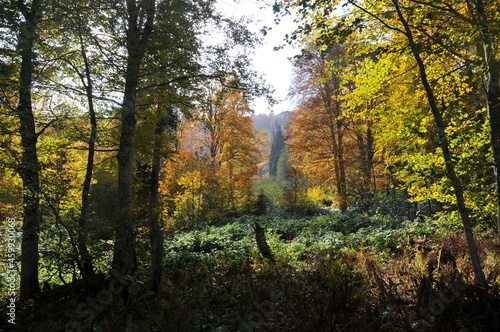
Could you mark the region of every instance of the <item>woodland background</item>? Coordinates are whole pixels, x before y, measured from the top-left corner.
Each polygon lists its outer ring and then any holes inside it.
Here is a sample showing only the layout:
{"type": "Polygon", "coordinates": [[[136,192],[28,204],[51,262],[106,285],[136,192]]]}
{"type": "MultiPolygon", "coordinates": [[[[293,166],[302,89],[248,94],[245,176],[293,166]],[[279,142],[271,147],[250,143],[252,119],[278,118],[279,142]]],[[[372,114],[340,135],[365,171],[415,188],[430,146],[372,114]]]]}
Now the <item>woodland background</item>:
{"type": "MultiPolygon", "coordinates": [[[[16,299],[16,325],[8,324],[7,310],[1,312],[7,327],[19,330],[149,331],[331,331],[338,330],[411,331],[490,331],[499,327],[500,250],[498,235],[500,228],[500,56],[499,52],[500,4],[491,0],[279,1],[266,9],[274,12],[277,20],[294,11],[298,28],[283,41],[302,47],[293,60],[295,71],[289,90],[297,109],[277,115],[252,115],[251,100],[264,96],[272,103],[272,89],[250,63],[252,49],[262,37],[248,31],[248,19],[237,20],[219,15],[213,1],[169,0],[85,1],[1,1],[0,20],[0,206],[4,269],[9,271],[9,258],[15,256],[16,290],[12,295],[6,272],[0,278],[3,303],[16,299]],[[16,250],[10,257],[8,224],[16,219],[16,250]],[[265,238],[254,235],[262,225],[265,238]]],[[[261,28],[264,36],[272,27],[261,28]]]]}

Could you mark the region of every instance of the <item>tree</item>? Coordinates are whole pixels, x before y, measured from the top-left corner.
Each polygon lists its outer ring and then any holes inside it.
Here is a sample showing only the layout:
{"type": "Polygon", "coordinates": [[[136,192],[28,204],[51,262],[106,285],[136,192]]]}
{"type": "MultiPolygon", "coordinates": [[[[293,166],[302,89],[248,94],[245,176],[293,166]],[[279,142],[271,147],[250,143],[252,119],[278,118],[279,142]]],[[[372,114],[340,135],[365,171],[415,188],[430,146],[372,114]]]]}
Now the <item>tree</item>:
{"type": "Polygon", "coordinates": [[[482,269],[473,234],[469,213],[465,204],[463,186],[456,173],[443,120],[442,113],[445,109],[445,104],[442,109],[439,108],[434,91],[428,79],[427,70],[423,60],[418,46],[414,39],[412,30],[407,20],[402,11],[398,0],[393,0],[393,4],[400,21],[403,26],[405,35],[418,67],[421,82],[425,91],[436,125],[440,144],[445,162],[447,175],[451,182],[456,196],[459,211],[464,227],[475,276],[475,280],[478,286],[486,288],[487,282],[482,269]]]}
{"type": "MultiPolygon", "coordinates": [[[[153,67],[146,68],[145,61],[156,55],[161,38],[161,29],[167,28],[186,36],[183,27],[188,26],[192,29],[201,22],[218,24],[227,23],[228,30],[223,32],[229,37],[228,45],[232,46],[232,51],[236,50],[238,45],[253,45],[253,39],[246,29],[234,34],[235,29],[243,27],[230,20],[224,20],[215,13],[210,1],[196,2],[185,0],[178,0],[170,6],[168,2],[144,1],[139,3],[127,1],[127,60],[124,93],[121,114],[121,132],[118,158],[119,168],[120,214],[117,224],[117,237],[115,244],[114,267],[120,270],[132,272],[135,268],[134,247],[134,238],[132,220],[133,203],[134,143],[137,109],[137,92],[141,90],[145,91],[152,88],[174,86],[181,81],[216,79],[223,83],[228,83],[233,89],[252,90],[251,94],[259,93],[256,81],[251,81],[253,77],[249,71],[244,58],[237,56],[233,59],[228,55],[230,47],[214,47],[217,52],[207,54],[215,54],[217,59],[200,59],[184,67],[172,70],[171,63],[178,61],[177,56],[182,57],[186,46],[182,42],[183,38],[178,38],[167,53],[174,56],[159,63],[155,72],[153,67]],[[153,84],[148,87],[146,77],[153,74],[157,77],[149,83],[153,84]],[[226,81],[226,77],[232,76],[238,79],[226,81]],[[159,12],[156,6],[167,6],[159,12]],[[208,71],[203,65],[208,63],[208,71]]],[[[187,43],[187,49],[200,48],[199,38],[203,31],[191,30],[196,38],[187,43]]],[[[179,87],[180,92],[186,87],[179,87]]],[[[167,37],[166,42],[170,42],[167,37]]]]}
{"type": "Polygon", "coordinates": [[[291,167],[291,163],[289,161],[289,155],[286,148],[286,144],[285,147],[281,152],[278,159],[276,167],[276,176],[278,180],[285,180],[287,177],[288,172],[291,167]]]}
{"type": "Polygon", "coordinates": [[[115,39],[101,37],[112,28],[108,22],[115,13],[112,6],[104,6],[102,1],[81,1],[77,3],[70,1],[52,2],[53,20],[47,21],[43,36],[45,41],[38,46],[44,63],[44,75],[39,75],[37,84],[42,92],[50,91],[50,101],[57,105],[55,109],[51,109],[52,115],[57,117],[54,124],[61,120],[74,130],[65,131],[65,135],[70,135],[75,141],[61,149],[75,149],[86,151],[85,164],[80,158],[72,164],[81,163],[78,167],[85,170],[81,177],[73,180],[80,186],[79,204],[75,202],[72,214],[61,215],[67,225],[69,236],[77,240],[77,251],[75,260],[81,274],[85,279],[94,273],[93,258],[90,252],[93,246],[89,242],[89,235],[92,231],[92,217],[91,190],[95,165],[116,148],[115,139],[105,135],[105,128],[109,122],[115,121],[110,117],[110,110],[117,102],[113,100],[119,89],[118,68],[121,63],[117,55],[119,47],[115,39]],[[88,115],[88,124],[79,121],[79,119],[85,111],[88,115]],[[74,117],[73,122],[66,118],[70,115],[74,117]],[[87,22],[93,22],[93,26],[89,27],[87,22]],[[110,143],[114,146],[103,146],[110,143]]]}
{"type": "Polygon", "coordinates": [[[175,172],[169,173],[164,187],[173,202],[168,213],[186,224],[200,222],[209,222],[228,214],[237,214],[249,209],[252,205],[253,195],[252,181],[258,171],[258,166],[262,159],[262,154],[257,147],[263,143],[261,134],[254,130],[251,117],[251,111],[242,92],[213,83],[207,89],[207,94],[198,107],[194,112],[194,120],[184,123],[183,132],[180,136],[180,151],[173,161],[166,168],[176,168],[175,172]]]}
{"type": "Polygon", "coordinates": [[[42,16],[44,3],[40,0],[33,0],[30,5],[24,1],[18,1],[17,8],[24,19],[19,23],[18,38],[18,46],[21,63],[19,75],[19,97],[17,112],[20,122],[20,127],[22,151],[22,158],[18,170],[23,182],[23,233],[22,244],[20,296],[23,299],[29,299],[39,292],[38,277],[38,258],[39,229],[41,221],[40,200],[40,179],[39,174],[40,168],[37,151],[37,142],[39,134],[36,129],[35,121],[32,106],[32,88],[33,78],[35,41],[37,37],[37,27],[42,16]]]}
{"type": "Polygon", "coordinates": [[[419,39],[417,43],[421,43],[424,38],[428,40],[427,44],[439,52],[443,53],[458,59],[467,65],[473,65],[476,71],[473,75],[483,74],[481,78],[483,85],[481,89],[485,98],[482,102],[486,108],[488,119],[491,151],[493,159],[493,170],[495,175],[497,220],[497,233],[500,233],[500,175],[499,171],[500,163],[500,92],[499,84],[500,74],[500,55],[498,51],[497,37],[500,30],[496,13],[499,9],[499,4],[494,1],[485,1],[481,0],[472,2],[460,0],[449,0],[421,1],[411,0],[406,4],[402,2],[394,3],[405,11],[409,9],[420,12],[426,18],[419,24],[408,23],[413,28],[414,39],[419,39]]]}
{"type": "Polygon", "coordinates": [[[270,151],[268,159],[269,171],[269,175],[272,177],[276,177],[278,172],[278,167],[279,161],[285,151],[285,138],[281,127],[279,124],[273,128],[271,139],[271,144],[270,151]]]}
{"type": "Polygon", "coordinates": [[[332,194],[335,193],[339,207],[343,212],[347,207],[348,201],[347,196],[363,195],[365,191],[369,192],[372,188],[369,184],[374,182],[373,161],[374,149],[369,122],[364,121],[352,110],[345,104],[352,86],[350,75],[354,75],[354,69],[346,69],[354,63],[355,57],[350,59],[347,50],[351,45],[339,45],[323,52],[314,48],[306,52],[297,63],[296,85],[293,94],[300,98],[299,109],[294,112],[291,118],[288,142],[292,159],[303,172],[332,194]],[[364,181],[357,181],[360,175],[365,176],[364,181]],[[357,156],[355,150],[359,151],[357,156]]]}
{"type": "Polygon", "coordinates": [[[156,12],[156,1],[150,0],[138,1],[127,1],[126,12],[127,29],[126,34],[126,48],[127,52],[124,93],[121,109],[121,127],[118,162],[119,213],[116,221],[116,233],[113,260],[113,268],[124,274],[133,274],[137,267],[135,251],[135,239],[133,225],[133,204],[134,190],[133,186],[134,164],[134,143],[136,124],[137,102],[137,94],[141,64],[144,58],[150,37],[153,31],[156,12]]]}
{"type": "Polygon", "coordinates": [[[163,254],[163,239],[160,221],[160,192],[159,188],[163,139],[165,139],[165,132],[169,133],[176,129],[176,119],[175,114],[171,109],[161,120],[157,125],[155,129],[156,137],[154,141],[153,156],[151,185],[150,186],[150,193],[151,197],[150,202],[149,224],[150,230],[151,256],[151,288],[156,291],[161,282],[163,254]]]}
{"type": "MultiPolygon", "coordinates": [[[[417,18],[412,13],[416,9],[397,0],[393,0],[389,2],[381,2],[374,6],[362,1],[347,1],[357,12],[354,20],[347,22],[341,19],[336,26],[315,25],[324,39],[320,40],[332,42],[332,38],[346,38],[362,24],[370,26],[372,25],[386,30],[388,41],[391,37],[399,43],[398,37],[403,37],[403,41],[407,44],[418,70],[419,79],[435,121],[437,138],[444,160],[447,177],[451,183],[456,199],[456,203],[463,223],[474,272],[476,284],[482,287],[487,287],[486,280],[482,271],[472,231],[469,213],[465,203],[463,186],[456,173],[454,159],[451,153],[443,115],[446,110],[446,104],[441,105],[437,99],[435,88],[429,80],[428,68],[424,60],[425,50],[434,51],[430,48],[425,48],[427,38],[418,39],[419,35],[415,26],[420,26],[417,18]]],[[[312,7],[310,3],[302,2],[301,6],[302,14],[307,17],[315,17],[311,13],[313,12],[328,16],[331,14],[331,7],[318,4],[312,7]]],[[[308,30],[315,29],[308,25],[308,30]]]]}
{"type": "Polygon", "coordinates": [[[494,165],[494,170],[496,179],[497,203],[497,234],[500,240],[500,55],[497,44],[497,40],[500,30],[498,23],[498,14],[499,6],[495,1],[487,2],[480,0],[474,1],[473,5],[468,7],[474,19],[474,27],[478,28],[482,43],[482,53],[480,53],[484,66],[486,82],[487,109],[488,113],[490,129],[490,136],[494,165]]]}
{"type": "Polygon", "coordinates": [[[82,273],[83,277],[88,277],[94,274],[94,269],[91,256],[88,250],[87,245],[86,226],[88,222],[90,211],[90,192],[93,175],[97,134],[97,117],[95,109],[94,96],[94,86],[91,68],[85,44],[84,33],[84,24],[81,15],[77,14],[75,23],[79,42],[81,57],[83,61],[84,72],[78,73],[87,98],[90,127],[90,133],[88,141],[88,149],[87,162],[84,181],[82,187],[80,216],[79,221],[78,246],[82,261],[82,273]]]}
{"type": "MultiPolygon", "coordinates": [[[[195,117],[199,122],[206,137],[203,143],[208,153],[207,163],[215,167],[214,171],[217,177],[214,184],[218,193],[211,197],[206,197],[206,201],[214,212],[220,204],[220,210],[234,213],[250,203],[252,195],[251,179],[258,172],[258,165],[261,160],[261,153],[257,147],[263,144],[260,135],[254,131],[250,115],[253,111],[249,107],[243,93],[236,90],[215,85],[213,92],[198,110],[195,117]]],[[[203,154],[203,148],[199,151],[203,154]]]]}
{"type": "Polygon", "coordinates": [[[79,55],[79,59],[73,59],[67,56],[63,60],[76,74],[80,81],[82,89],[82,94],[86,97],[90,127],[90,131],[87,143],[88,147],[87,160],[85,168],[85,174],[81,191],[81,203],[79,220],[78,221],[79,227],[77,234],[78,249],[80,257],[79,265],[84,278],[94,275],[94,269],[91,256],[87,247],[87,227],[91,211],[90,200],[90,192],[93,175],[95,160],[97,135],[98,127],[94,93],[94,84],[93,71],[96,70],[92,66],[86,46],[92,42],[92,35],[85,23],[83,15],[90,16],[89,11],[93,11],[99,12],[98,2],[96,7],[90,6],[90,10],[88,4],[80,4],[75,7],[69,2],[68,7],[62,6],[59,11],[61,21],[67,24],[65,33],[69,34],[70,32],[75,34],[77,46],[73,46],[78,50],[79,55]]]}

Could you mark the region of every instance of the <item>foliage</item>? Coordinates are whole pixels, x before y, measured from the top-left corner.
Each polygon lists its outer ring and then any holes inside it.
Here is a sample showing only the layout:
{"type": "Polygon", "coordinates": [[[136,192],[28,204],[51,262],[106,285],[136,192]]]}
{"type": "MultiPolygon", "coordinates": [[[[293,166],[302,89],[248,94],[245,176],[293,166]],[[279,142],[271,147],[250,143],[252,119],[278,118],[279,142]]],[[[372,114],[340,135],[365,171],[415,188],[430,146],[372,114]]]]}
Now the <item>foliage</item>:
{"type": "Polygon", "coordinates": [[[257,147],[263,144],[261,133],[254,130],[249,114],[252,112],[242,94],[217,85],[211,87],[213,91],[194,112],[194,120],[184,123],[183,131],[179,135],[180,150],[165,166],[166,172],[162,189],[170,204],[166,205],[165,213],[169,218],[173,218],[175,223],[183,223],[187,225],[199,222],[212,222],[228,214],[238,214],[252,209],[254,197],[252,183],[258,172],[258,166],[262,161],[262,154],[257,147]]]}
{"type": "MultiPolygon", "coordinates": [[[[479,300],[474,287],[470,287],[470,266],[462,256],[466,246],[465,242],[455,231],[445,236],[432,218],[412,221],[404,221],[382,216],[370,216],[352,212],[343,214],[337,212],[308,217],[281,212],[267,215],[233,217],[214,225],[199,225],[190,231],[169,229],[166,234],[165,249],[166,278],[160,293],[154,294],[138,283],[132,300],[122,300],[121,296],[113,298],[104,310],[113,315],[98,315],[94,321],[94,328],[131,330],[168,328],[184,331],[245,330],[253,328],[264,328],[272,330],[294,330],[305,327],[309,330],[331,329],[340,327],[360,329],[369,325],[376,331],[400,331],[410,326],[452,330],[463,325],[493,329],[498,326],[498,315],[479,300]],[[259,221],[267,230],[268,241],[277,258],[274,264],[262,259],[256,246],[251,225],[253,221],[259,221]]],[[[48,306],[59,313],[57,317],[42,308],[29,324],[41,331],[63,328],[67,322],[65,317],[75,317],[77,301],[75,305],[53,303],[48,306]]],[[[497,245],[486,235],[479,241],[489,277],[491,305],[498,301],[498,265],[495,259],[497,245]]],[[[140,280],[148,271],[143,271],[136,277],[140,280]]]]}
{"type": "MultiPolygon", "coordinates": [[[[300,214],[291,214],[284,212],[278,212],[257,216],[244,216],[230,219],[219,225],[207,226],[174,236],[167,246],[169,257],[180,257],[184,259],[192,254],[199,258],[204,254],[207,259],[211,259],[221,251],[238,251],[241,256],[254,256],[257,252],[252,240],[253,236],[251,225],[252,221],[257,221],[268,230],[268,236],[271,247],[276,251],[279,259],[291,262],[326,249],[357,248],[361,246],[367,250],[382,252],[386,250],[399,250],[408,245],[408,239],[429,237],[444,233],[448,229],[444,223],[425,218],[408,221],[381,215],[370,216],[354,212],[342,213],[337,212],[323,213],[318,212],[317,216],[307,216],[300,214]]],[[[449,231],[457,231],[454,227],[449,231]]]]}
{"type": "Polygon", "coordinates": [[[357,43],[347,43],[324,50],[312,40],[306,40],[306,48],[301,57],[295,64],[296,71],[292,93],[299,101],[299,108],[293,112],[289,122],[289,133],[287,141],[290,150],[291,160],[309,180],[311,189],[317,192],[321,190],[325,200],[332,201],[335,206],[344,211],[352,202],[352,198],[363,198],[384,185],[383,164],[380,159],[380,150],[374,140],[374,120],[362,115],[371,105],[366,99],[352,107],[357,89],[355,81],[364,58],[356,53],[358,47],[357,43]]]}
{"type": "Polygon", "coordinates": [[[280,160],[286,155],[285,138],[281,126],[277,125],[276,127],[273,127],[271,138],[271,143],[269,155],[268,159],[269,175],[271,177],[276,177],[280,172],[281,178],[286,172],[286,170],[283,170],[283,165],[280,166],[280,160]]]}
{"type": "MultiPolygon", "coordinates": [[[[399,181],[398,185],[408,190],[413,199],[419,201],[434,199],[448,206],[457,204],[454,189],[459,182],[463,186],[465,202],[473,217],[489,224],[496,210],[495,183],[491,150],[495,146],[491,139],[498,132],[491,117],[497,112],[484,113],[486,109],[493,109],[490,100],[495,93],[490,91],[487,97],[482,86],[482,53],[476,47],[479,40],[487,41],[491,55],[498,41],[487,37],[497,26],[492,14],[496,5],[483,7],[482,2],[475,6],[468,6],[464,1],[441,1],[432,3],[411,1],[379,1],[375,3],[363,1],[282,1],[275,6],[275,10],[295,8],[301,24],[289,41],[296,41],[305,49],[300,60],[304,64],[318,59],[328,59],[336,65],[332,72],[341,77],[341,86],[333,100],[343,102],[342,121],[364,121],[373,132],[375,152],[385,165],[387,171],[399,181]],[[472,18],[483,15],[490,18],[482,25],[472,18]],[[429,112],[429,104],[425,99],[432,92],[433,113],[429,112]],[[450,176],[447,164],[453,167],[457,176],[450,176]],[[443,136],[449,148],[443,148],[443,136]],[[424,86],[422,75],[429,84],[424,86]],[[346,51],[339,55],[339,47],[346,51]],[[329,57],[336,52],[333,61],[329,57]],[[444,158],[450,159],[446,164],[444,158]]],[[[311,145],[310,150],[320,157],[321,152],[332,144],[311,145]]],[[[317,85],[325,84],[332,77],[323,73],[316,81],[317,85]]],[[[311,86],[298,93],[303,98],[310,98],[311,86]]],[[[333,174],[335,170],[334,166],[323,167],[333,174]]],[[[498,68],[495,62],[491,61],[487,68],[498,68]]],[[[296,137],[309,134],[299,129],[296,137]]],[[[308,78],[303,72],[301,79],[308,78]]],[[[362,171],[354,176],[359,178],[362,171]]],[[[304,139],[305,144],[312,139],[304,139]]]]}

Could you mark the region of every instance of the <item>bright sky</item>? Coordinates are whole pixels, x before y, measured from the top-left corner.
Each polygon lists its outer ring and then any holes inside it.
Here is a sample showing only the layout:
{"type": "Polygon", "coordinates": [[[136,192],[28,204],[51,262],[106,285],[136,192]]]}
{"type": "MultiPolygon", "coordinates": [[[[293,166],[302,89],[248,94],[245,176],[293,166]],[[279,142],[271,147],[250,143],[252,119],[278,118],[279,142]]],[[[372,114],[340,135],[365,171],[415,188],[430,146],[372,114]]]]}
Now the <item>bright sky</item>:
{"type": "Polygon", "coordinates": [[[282,20],[279,25],[274,25],[274,14],[271,6],[275,0],[218,0],[217,7],[223,14],[237,18],[244,16],[251,17],[256,24],[248,28],[261,36],[260,31],[264,26],[273,27],[264,38],[264,43],[255,50],[254,60],[255,70],[264,74],[267,82],[274,87],[275,91],[274,98],[279,101],[283,101],[271,107],[264,98],[256,100],[252,106],[256,114],[273,112],[277,114],[284,111],[293,111],[293,105],[287,98],[289,87],[291,80],[292,65],[288,59],[298,53],[298,50],[288,46],[278,51],[272,50],[277,46],[282,45],[285,34],[290,34],[296,27],[292,17],[287,17],[282,20]]]}

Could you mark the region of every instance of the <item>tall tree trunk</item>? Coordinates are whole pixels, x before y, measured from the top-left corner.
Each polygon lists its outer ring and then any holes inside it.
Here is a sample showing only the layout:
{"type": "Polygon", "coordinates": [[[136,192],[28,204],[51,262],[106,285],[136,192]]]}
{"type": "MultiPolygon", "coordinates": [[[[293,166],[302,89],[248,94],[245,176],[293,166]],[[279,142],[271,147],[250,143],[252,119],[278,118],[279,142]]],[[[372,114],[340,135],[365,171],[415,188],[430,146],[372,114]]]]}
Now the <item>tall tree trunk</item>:
{"type": "Polygon", "coordinates": [[[151,287],[153,291],[157,291],[158,287],[161,283],[162,273],[163,243],[163,237],[159,221],[159,184],[161,165],[161,148],[163,141],[163,135],[165,131],[165,125],[167,121],[167,117],[166,116],[158,122],[155,132],[155,136],[153,158],[150,194],[150,212],[149,216],[150,234],[151,256],[151,287]]]}
{"type": "MultiPolygon", "coordinates": [[[[336,156],[339,169],[338,189],[339,193],[340,203],[339,207],[342,213],[347,210],[347,199],[346,176],[346,170],[344,150],[344,144],[342,127],[343,125],[343,121],[337,118],[336,123],[336,130],[337,138],[336,136],[337,144],[337,151],[336,156]]],[[[340,109],[340,105],[336,106],[340,109]]]]}
{"type": "Polygon", "coordinates": [[[374,172],[374,163],[373,159],[374,155],[374,139],[370,124],[368,121],[366,132],[366,138],[361,131],[355,133],[357,141],[359,152],[359,168],[363,176],[361,180],[363,182],[359,185],[359,189],[362,197],[364,198],[368,197],[369,193],[374,191],[376,187],[374,172]]]}
{"type": "Polygon", "coordinates": [[[368,186],[368,190],[373,192],[376,191],[376,183],[374,165],[374,137],[371,128],[372,127],[371,123],[368,123],[366,133],[366,142],[364,151],[365,157],[361,160],[365,160],[366,165],[364,167],[365,176],[368,186]]]}
{"type": "Polygon", "coordinates": [[[493,33],[490,28],[490,23],[486,14],[483,0],[475,0],[475,7],[476,15],[478,18],[483,47],[483,54],[480,54],[486,67],[487,79],[487,107],[490,129],[490,135],[491,147],[493,158],[497,198],[496,202],[497,206],[497,234],[500,240],[500,84],[500,60],[494,46],[494,40],[493,33]]]}
{"type": "Polygon", "coordinates": [[[17,111],[20,121],[20,125],[22,152],[22,159],[18,170],[23,183],[23,226],[22,243],[20,294],[21,299],[27,299],[31,298],[40,291],[38,281],[38,266],[39,256],[38,252],[39,236],[39,229],[41,220],[40,203],[40,186],[39,173],[40,169],[37,152],[37,136],[34,115],[32,109],[32,99],[31,92],[32,84],[34,48],[34,41],[36,37],[36,30],[41,14],[42,1],[33,0],[30,10],[23,1],[19,1],[21,12],[25,20],[21,22],[18,38],[18,47],[21,59],[19,94],[19,100],[17,111]]]}
{"type": "Polygon", "coordinates": [[[436,123],[439,142],[444,157],[447,176],[452,184],[457,202],[457,206],[460,214],[464,229],[475,277],[475,281],[476,285],[483,288],[487,288],[487,282],[483,271],[481,265],[472,229],[471,222],[468,211],[465,204],[463,187],[455,171],[455,167],[449,147],[448,139],[446,133],[441,111],[438,106],[433,90],[428,80],[425,65],[420,55],[419,48],[415,42],[409,25],[401,11],[398,0],[392,0],[397,14],[400,21],[403,25],[405,34],[414,57],[418,66],[421,81],[427,96],[428,102],[434,117],[436,123]]]}
{"type": "Polygon", "coordinates": [[[151,288],[156,291],[161,282],[162,274],[163,242],[163,236],[159,221],[159,188],[160,160],[159,151],[156,150],[153,162],[151,196],[151,208],[149,217],[150,231],[151,257],[151,288]]]}
{"type": "Polygon", "coordinates": [[[91,129],[88,144],[88,152],[85,178],[83,183],[81,201],[81,206],[79,222],[80,229],[78,235],[78,249],[82,264],[81,272],[84,279],[94,274],[94,268],[92,262],[92,258],[87,247],[87,234],[86,227],[90,211],[90,191],[94,164],[95,146],[97,135],[97,120],[94,106],[93,91],[93,83],[91,75],[90,67],[82,35],[82,25],[81,18],[78,16],[78,29],[81,53],[85,68],[85,75],[81,79],[86,91],[91,129]]]}
{"type": "Polygon", "coordinates": [[[329,124],[332,154],[333,159],[336,188],[339,201],[339,209],[344,213],[347,209],[346,177],[344,153],[342,126],[342,121],[339,117],[340,111],[340,103],[336,101],[334,106],[331,101],[332,96],[331,92],[326,94],[326,102],[329,121],[329,124]]]}
{"type": "Polygon", "coordinates": [[[114,254],[113,259],[113,268],[125,274],[133,274],[137,268],[137,264],[135,252],[135,236],[133,226],[133,170],[134,148],[134,142],[136,123],[136,102],[137,76],[135,76],[135,82],[130,80],[127,76],[124,99],[122,107],[121,128],[120,143],[118,157],[118,178],[119,200],[119,210],[116,222],[114,254]]]}
{"type": "Polygon", "coordinates": [[[134,194],[133,183],[134,142],[136,125],[136,102],[140,68],[153,27],[154,18],[156,9],[154,0],[147,0],[141,1],[144,18],[139,18],[140,7],[135,0],[127,0],[127,29],[126,34],[128,55],[127,59],[124,94],[122,106],[121,127],[120,141],[118,157],[118,174],[119,206],[118,217],[115,223],[115,240],[113,260],[113,268],[123,274],[134,274],[137,267],[137,261],[135,253],[135,236],[133,224],[133,198],[134,194]],[[142,31],[138,25],[145,19],[142,31]]]}
{"type": "Polygon", "coordinates": [[[496,202],[497,206],[497,235],[500,241],[500,85],[499,75],[500,73],[500,63],[497,61],[493,61],[488,67],[488,74],[489,78],[488,83],[487,97],[488,101],[487,109],[488,113],[490,129],[490,137],[492,150],[497,198],[496,202]]]}

